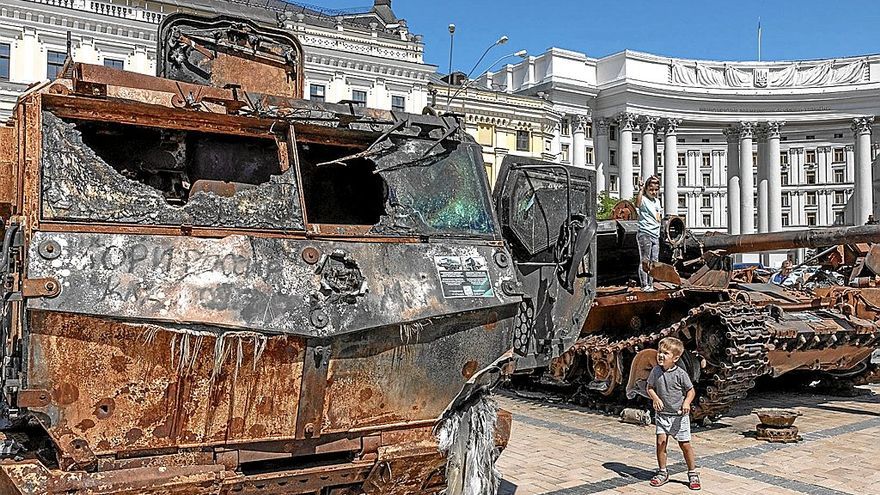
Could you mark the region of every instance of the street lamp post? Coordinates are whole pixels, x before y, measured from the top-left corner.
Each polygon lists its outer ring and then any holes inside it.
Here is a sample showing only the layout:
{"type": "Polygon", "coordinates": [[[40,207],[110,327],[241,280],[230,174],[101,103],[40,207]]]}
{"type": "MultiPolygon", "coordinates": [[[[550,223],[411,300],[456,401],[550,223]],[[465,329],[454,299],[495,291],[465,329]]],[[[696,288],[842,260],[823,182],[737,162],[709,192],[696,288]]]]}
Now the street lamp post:
{"type": "Polygon", "coordinates": [[[454,34],[456,30],[455,24],[450,23],[448,26],[448,30],[450,34],[449,64],[448,74],[452,74],[453,55],[454,39],[454,34]]]}
{"type": "Polygon", "coordinates": [[[512,57],[517,57],[524,59],[528,56],[528,52],[525,50],[519,50],[519,51],[503,56],[498,59],[488,66],[485,71],[484,71],[473,79],[469,79],[450,96],[447,98],[446,111],[449,112],[451,103],[453,99],[466,89],[474,82],[487,73],[497,64],[503,60],[512,57]]]}

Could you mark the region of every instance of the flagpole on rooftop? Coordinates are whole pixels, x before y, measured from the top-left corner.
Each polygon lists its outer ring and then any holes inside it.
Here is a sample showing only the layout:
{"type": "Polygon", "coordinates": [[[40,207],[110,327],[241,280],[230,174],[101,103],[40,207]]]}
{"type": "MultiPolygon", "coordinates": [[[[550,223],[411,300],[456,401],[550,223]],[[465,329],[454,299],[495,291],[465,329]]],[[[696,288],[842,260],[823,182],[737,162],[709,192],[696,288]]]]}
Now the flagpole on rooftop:
{"type": "Polygon", "coordinates": [[[757,54],[757,60],[761,62],[761,40],[762,34],[760,17],[759,16],[758,20],[757,39],[758,37],[757,54]]]}

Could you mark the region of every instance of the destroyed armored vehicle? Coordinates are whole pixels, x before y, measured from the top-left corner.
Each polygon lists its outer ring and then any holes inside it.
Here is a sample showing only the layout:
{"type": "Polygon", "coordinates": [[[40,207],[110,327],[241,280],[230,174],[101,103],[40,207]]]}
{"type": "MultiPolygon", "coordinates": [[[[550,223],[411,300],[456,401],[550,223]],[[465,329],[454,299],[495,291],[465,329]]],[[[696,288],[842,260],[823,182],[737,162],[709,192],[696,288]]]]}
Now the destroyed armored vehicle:
{"type": "MultiPolygon", "coordinates": [[[[754,387],[756,379],[766,375],[777,377],[790,372],[807,370],[855,385],[877,380],[878,374],[870,356],[880,344],[878,290],[838,286],[818,288],[786,288],[749,278],[752,272],[733,270],[733,254],[805,247],[816,248],[880,241],[880,227],[866,226],[764,234],[694,236],[679,217],[665,218],[661,235],[661,262],[652,267],[656,290],[650,293],[626,284],[636,274],[639,258],[635,239],[638,227],[635,220],[613,220],[598,222],[596,238],[597,292],[587,319],[571,346],[549,347],[534,333],[515,332],[515,344],[524,357],[517,360],[517,375],[529,378],[514,383],[521,386],[550,385],[582,404],[617,413],[628,404],[644,405],[646,377],[656,362],[656,345],[665,336],[682,338],[687,348],[681,362],[696,384],[698,399],[693,414],[695,418],[716,418],[754,387]],[[536,348],[540,349],[530,357],[524,350],[536,348]]],[[[626,212],[626,205],[616,210],[626,212]]]]}
{"type": "MultiPolygon", "coordinates": [[[[510,415],[496,410],[485,394],[497,380],[527,299],[493,207],[479,145],[463,131],[456,119],[302,101],[303,49],[292,35],[233,18],[202,19],[180,14],[167,17],[159,31],[159,78],[69,61],[57,80],[37,85],[22,95],[7,126],[0,128],[0,213],[3,217],[2,409],[3,458],[0,462],[0,493],[202,493],[391,494],[438,493],[449,482],[451,495],[469,483],[473,493],[495,490],[492,463],[509,436],[510,415]]],[[[564,321],[568,333],[583,321],[571,322],[571,309],[588,310],[592,294],[583,240],[595,200],[591,177],[582,174],[564,217],[555,212],[549,233],[528,251],[551,261],[544,281],[556,293],[529,313],[564,321]]],[[[513,169],[508,179],[526,187],[516,199],[540,212],[559,199],[558,169],[513,169]],[[539,197],[525,197],[534,186],[539,197]]],[[[505,219],[502,224],[523,233],[534,224],[531,218],[505,219]]]]}

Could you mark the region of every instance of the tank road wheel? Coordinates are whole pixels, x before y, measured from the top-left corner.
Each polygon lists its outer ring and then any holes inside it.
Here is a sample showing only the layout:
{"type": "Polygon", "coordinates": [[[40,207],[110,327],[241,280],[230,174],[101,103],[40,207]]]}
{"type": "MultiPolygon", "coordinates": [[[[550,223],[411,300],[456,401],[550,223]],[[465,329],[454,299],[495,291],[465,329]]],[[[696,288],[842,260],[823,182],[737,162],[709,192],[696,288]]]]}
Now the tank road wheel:
{"type": "Polygon", "coordinates": [[[644,349],[636,354],[631,363],[626,388],[626,397],[631,400],[638,396],[648,397],[646,391],[647,383],[647,379],[652,370],[657,364],[657,349],[644,349]]]}
{"type": "Polygon", "coordinates": [[[623,369],[622,360],[619,352],[611,350],[594,350],[589,353],[589,360],[590,364],[589,369],[592,379],[588,385],[589,390],[596,392],[606,397],[613,395],[623,380],[623,369]]]}

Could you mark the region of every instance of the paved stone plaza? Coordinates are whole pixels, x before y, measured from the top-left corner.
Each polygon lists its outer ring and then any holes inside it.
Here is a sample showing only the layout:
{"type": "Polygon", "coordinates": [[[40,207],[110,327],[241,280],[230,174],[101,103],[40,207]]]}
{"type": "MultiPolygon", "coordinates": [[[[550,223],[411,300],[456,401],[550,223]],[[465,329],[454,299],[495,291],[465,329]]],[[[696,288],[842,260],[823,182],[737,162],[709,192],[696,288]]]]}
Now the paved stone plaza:
{"type": "MultiPolygon", "coordinates": [[[[713,427],[694,429],[694,442],[705,494],[752,494],[785,495],[806,494],[829,495],[880,493],[880,458],[877,454],[880,422],[880,386],[871,386],[869,394],[851,398],[784,392],[756,392],[713,427]],[[769,444],[752,438],[757,417],[749,413],[756,407],[794,407],[804,415],[796,421],[805,441],[795,444],[769,444]]],[[[622,423],[615,418],[594,413],[578,407],[523,399],[508,393],[498,399],[500,406],[512,412],[514,420],[509,446],[497,463],[504,477],[500,493],[504,495],[551,494],[555,495],[656,493],[661,494],[691,493],[684,483],[686,469],[678,445],[669,445],[670,483],[660,488],[649,487],[648,482],[655,468],[653,426],[643,427],[622,423]]]]}

